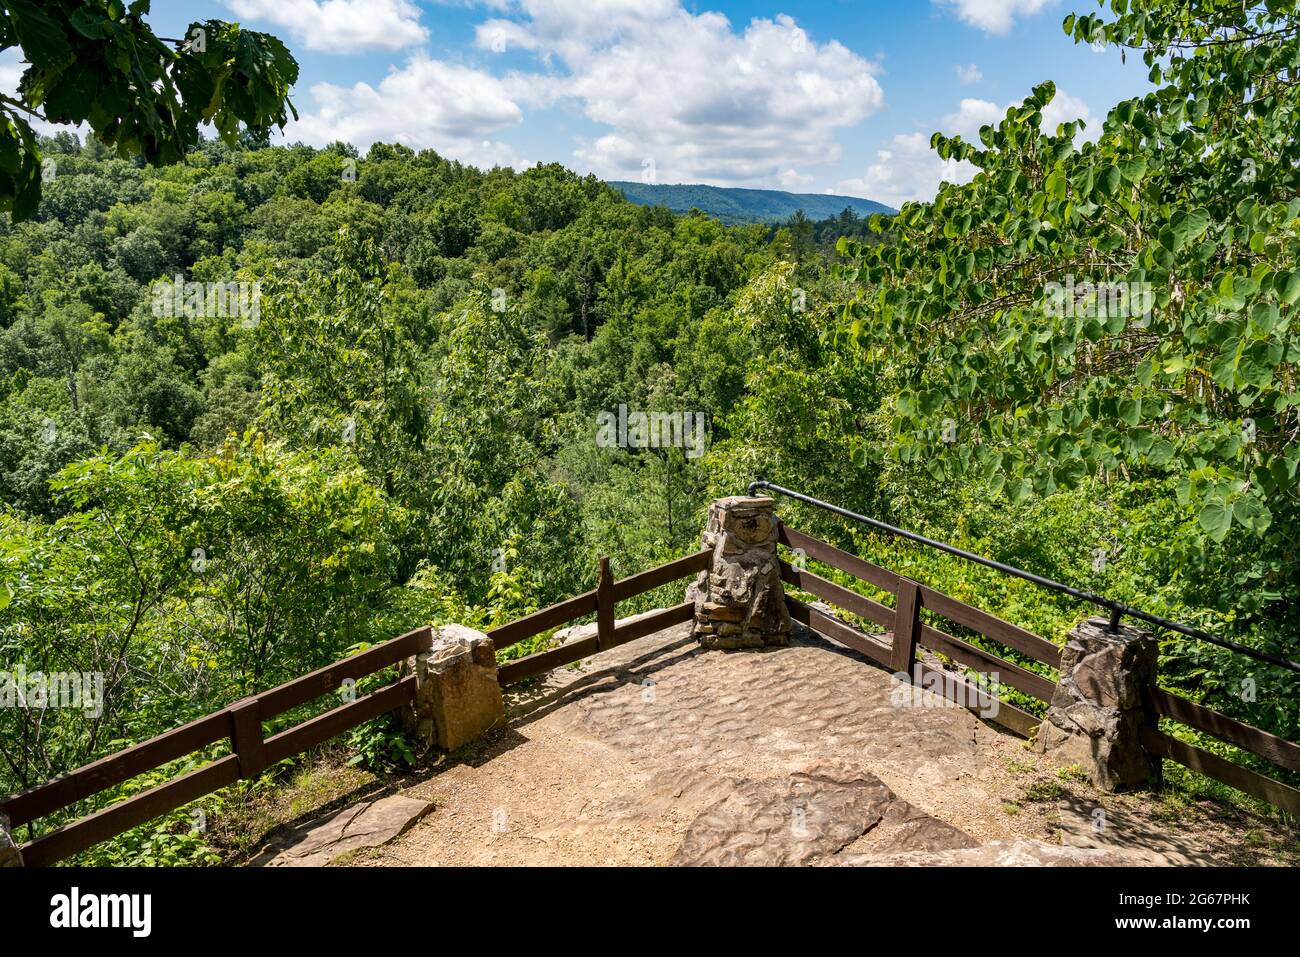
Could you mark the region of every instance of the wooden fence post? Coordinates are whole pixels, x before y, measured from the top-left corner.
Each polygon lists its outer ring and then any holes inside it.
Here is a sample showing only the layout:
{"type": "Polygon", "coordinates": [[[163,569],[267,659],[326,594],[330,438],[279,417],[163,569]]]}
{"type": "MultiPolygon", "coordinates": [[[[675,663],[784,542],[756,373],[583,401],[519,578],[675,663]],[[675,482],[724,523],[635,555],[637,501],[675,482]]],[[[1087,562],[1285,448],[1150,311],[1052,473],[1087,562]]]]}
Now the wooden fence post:
{"type": "Polygon", "coordinates": [[[609,565],[609,559],[606,555],[600,559],[599,574],[597,589],[597,619],[598,649],[602,651],[613,647],[615,614],[614,584],[609,565]]]}
{"type": "Polygon", "coordinates": [[[906,673],[911,680],[918,641],[921,633],[920,610],[921,605],[919,585],[910,579],[900,578],[898,587],[891,657],[891,667],[895,673],[906,673]]]}
{"type": "Polygon", "coordinates": [[[241,778],[248,779],[253,778],[268,766],[269,762],[262,729],[259,701],[255,696],[241,700],[230,706],[232,750],[238,758],[241,778]]]}

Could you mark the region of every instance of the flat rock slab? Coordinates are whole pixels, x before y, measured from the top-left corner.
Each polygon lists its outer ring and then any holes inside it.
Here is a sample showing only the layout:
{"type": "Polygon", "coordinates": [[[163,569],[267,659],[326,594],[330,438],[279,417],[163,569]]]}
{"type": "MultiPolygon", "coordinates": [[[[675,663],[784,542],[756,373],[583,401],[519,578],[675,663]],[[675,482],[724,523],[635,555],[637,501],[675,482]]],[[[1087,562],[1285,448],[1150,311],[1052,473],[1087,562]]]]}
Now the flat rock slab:
{"type": "Polygon", "coordinates": [[[325,818],[310,822],[285,834],[251,863],[261,866],[326,866],[344,853],[383,845],[405,832],[434,808],[434,802],[396,794],[371,802],[361,803],[325,818]]]}
{"type": "Polygon", "coordinates": [[[689,827],[671,863],[688,866],[780,866],[819,863],[870,835],[885,834],[884,847],[970,848],[978,843],[963,832],[912,807],[869,771],[845,765],[819,762],[784,779],[767,779],[741,782],[724,798],[698,816],[689,827]]]}

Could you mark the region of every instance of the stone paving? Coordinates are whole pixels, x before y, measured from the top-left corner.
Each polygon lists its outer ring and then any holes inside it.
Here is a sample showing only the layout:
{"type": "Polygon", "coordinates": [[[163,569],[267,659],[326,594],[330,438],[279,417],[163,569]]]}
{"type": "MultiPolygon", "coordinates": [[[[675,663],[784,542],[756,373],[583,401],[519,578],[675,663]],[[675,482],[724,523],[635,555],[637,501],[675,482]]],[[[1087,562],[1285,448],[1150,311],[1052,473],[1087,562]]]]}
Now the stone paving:
{"type": "Polygon", "coordinates": [[[1062,847],[1037,815],[1008,815],[1005,803],[1022,783],[1008,767],[1041,761],[1017,738],[926,692],[923,707],[899,707],[891,677],[857,655],[797,626],[790,646],[744,651],[703,650],[681,626],[628,644],[509,695],[510,720],[474,753],[407,791],[438,808],[393,843],[358,863],[413,864],[742,864],[937,863],[945,853],[964,861],[1015,859],[1027,863],[1136,863],[1114,848],[1062,847]]]}

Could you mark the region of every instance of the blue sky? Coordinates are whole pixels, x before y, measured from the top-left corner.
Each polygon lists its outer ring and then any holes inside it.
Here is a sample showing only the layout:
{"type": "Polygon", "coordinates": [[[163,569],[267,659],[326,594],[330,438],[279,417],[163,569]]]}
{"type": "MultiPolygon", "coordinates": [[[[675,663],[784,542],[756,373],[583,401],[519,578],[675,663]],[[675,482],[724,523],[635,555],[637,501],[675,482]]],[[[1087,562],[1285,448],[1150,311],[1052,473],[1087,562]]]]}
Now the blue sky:
{"type": "Polygon", "coordinates": [[[1061,92],[1047,122],[1083,117],[1099,122],[1113,103],[1148,88],[1141,59],[1075,44],[1060,31],[1066,13],[1097,10],[1095,0],[826,0],[815,2],[700,0],[429,0],[155,0],[151,19],[158,33],[176,36],[190,20],[218,17],[274,33],[286,41],[303,67],[294,98],[302,117],[287,137],[319,145],[342,138],[364,149],[375,140],[396,140],[479,165],[556,162],[608,178],[738,185],[857,195],[889,203],[931,198],[941,178],[961,179],[970,171],[943,165],[927,148],[934,129],[971,134],[1043,80],[1053,79],[1061,92]]]}

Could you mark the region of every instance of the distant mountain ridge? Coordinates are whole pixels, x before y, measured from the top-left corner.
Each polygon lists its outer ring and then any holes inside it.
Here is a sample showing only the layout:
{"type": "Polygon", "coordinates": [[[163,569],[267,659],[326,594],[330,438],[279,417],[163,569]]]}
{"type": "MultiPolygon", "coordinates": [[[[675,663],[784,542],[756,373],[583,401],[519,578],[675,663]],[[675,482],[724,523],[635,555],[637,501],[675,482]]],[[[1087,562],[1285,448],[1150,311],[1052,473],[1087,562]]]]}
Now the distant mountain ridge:
{"type": "Polygon", "coordinates": [[[609,185],[621,190],[628,200],[639,205],[663,205],[677,213],[696,208],[727,223],[783,222],[789,219],[800,209],[811,220],[822,220],[838,215],[847,207],[861,217],[876,213],[894,214],[897,210],[874,201],[855,197],[826,194],[801,194],[775,190],[710,186],[701,184],[650,184],[626,181],[608,181],[609,185]]]}

